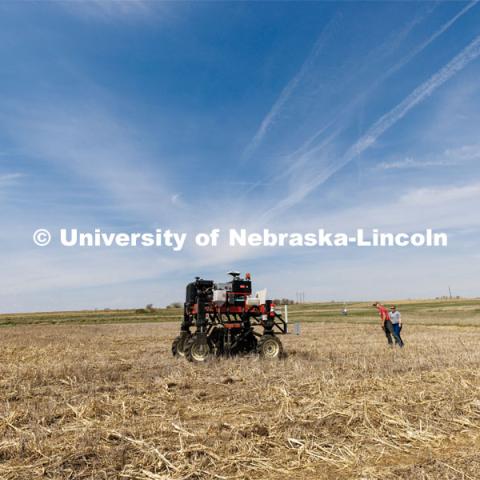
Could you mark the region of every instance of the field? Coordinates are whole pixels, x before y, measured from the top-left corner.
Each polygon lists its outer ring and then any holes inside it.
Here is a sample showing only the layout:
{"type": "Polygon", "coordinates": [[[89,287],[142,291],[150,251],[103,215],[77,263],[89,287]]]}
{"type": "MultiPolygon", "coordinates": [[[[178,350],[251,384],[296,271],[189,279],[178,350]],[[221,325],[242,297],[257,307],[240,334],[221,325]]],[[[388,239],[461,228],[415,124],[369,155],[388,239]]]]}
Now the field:
{"type": "Polygon", "coordinates": [[[310,304],[290,307],[290,322],[302,322],[301,334],[282,337],[288,357],[278,362],[262,361],[254,357],[227,359],[196,366],[170,356],[170,344],[177,331],[180,311],[169,309],[146,314],[138,311],[65,312],[54,314],[3,315],[0,321],[0,391],[0,479],[360,479],[480,479],[480,301],[470,300],[403,302],[405,349],[389,349],[372,309],[366,304],[350,304],[347,318],[340,315],[341,304],[310,304]]]}

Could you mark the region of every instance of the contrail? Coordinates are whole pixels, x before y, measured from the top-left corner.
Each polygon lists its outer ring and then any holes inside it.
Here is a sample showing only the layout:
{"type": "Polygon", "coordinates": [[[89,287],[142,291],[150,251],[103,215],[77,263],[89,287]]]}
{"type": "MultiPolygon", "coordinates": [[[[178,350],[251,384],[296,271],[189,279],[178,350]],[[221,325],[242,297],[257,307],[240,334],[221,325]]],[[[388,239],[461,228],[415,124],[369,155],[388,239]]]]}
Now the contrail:
{"type": "Polygon", "coordinates": [[[337,163],[329,165],[326,170],[314,176],[299,189],[286,197],[264,215],[270,217],[300,202],[310,193],[371,146],[382,134],[405,116],[410,110],[430,96],[433,92],[480,55],[480,36],[478,36],[447,64],[425,82],[419,86],[399,104],[373,124],[365,134],[350,147],[337,163]]]}
{"type": "MultiPolygon", "coordinates": [[[[320,53],[335,27],[340,14],[337,13],[322,32],[318,38],[312,50],[299,71],[284,88],[269,112],[264,118],[252,140],[244,150],[243,155],[244,159],[248,158],[257,148],[292,94],[311,68],[316,58],[320,53]]],[[[425,16],[431,13],[435,8],[435,6],[429,9],[427,13],[409,23],[398,36],[397,40],[407,35],[416,25],[422,21],[425,16]]],[[[336,116],[331,122],[319,131],[314,134],[307,142],[298,149],[298,152],[305,152],[313,142],[318,137],[337,120],[336,116]]],[[[457,18],[467,11],[471,7],[468,7],[458,14],[457,18]]],[[[450,21],[453,23],[456,19],[450,21]]],[[[292,153],[289,157],[294,156],[292,153]]],[[[416,55],[417,51],[412,56],[416,55]]]]}
{"type": "Polygon", "coordinates": [[[480,55],[480,35],[475,40],[470,43],[466,48],[445,66],[427,81],[415,89],[408,97],[389,112],[383,116],[370,128],[368,132],[357,141],[349,150],[346,155],[346,160],[350,161],[353,157],[358,155],[375,142],[378,137],[407,114],[410,110],[429,96],[440,86],[461,70],[480,55]]]}
{"type": "Polygon", "coordinates": [[[474,0],[468,4],[459,12],[447,22],[438,30],[425,41],[416,48],[408,55],[396,64],[386,71],[382,77],[382,81],[398,70],[411,60],[414,57],[422,51],[429,45],[438,37],[451,27],[455,22],[477,4],[479,0],[474,0]]]}
{"type": "Polygon", "coordinates": [[[272,124],[283,108],[285,104],[299,84],[302,81],[314,64],[315,60],[323,49],[330,36],[334,31],[340,15],[336,14],[333,18],[322,31],[315,43],[312,50],[297,73],[286,85],[270,110],[261,123],[256,133],[251,141],[245,149],[243,157],[248,158],[256,149],[263,139],[272,124]]]}
{"type": "MultiPolygon", "coordinates": [[[[479,2],[479,0],[473,0],[447,22],[443,25],[426,40],[382,74],[364,91],[353,100],[350,104],[346,106],[332,119],[311,137],[299,148],[287,157],[294,158],[300,154],[299,160],[288,167],[286,171],[278,175],[273,181],[277,181],[286,176],[286,172],[289,175],[306,164],[310,156],[326,146],[343,130],[339,127],[327,140],[316,146],[310,149],[311,145],[329,128],[350,111],[360,102],[384,81],[409,62],[431,44],[432,42],[446,31],[460,18],[479,2]]],[[[406,32],[410,31],[412,26],[420,22],[417,20],[405,29],[406,32]]]]}

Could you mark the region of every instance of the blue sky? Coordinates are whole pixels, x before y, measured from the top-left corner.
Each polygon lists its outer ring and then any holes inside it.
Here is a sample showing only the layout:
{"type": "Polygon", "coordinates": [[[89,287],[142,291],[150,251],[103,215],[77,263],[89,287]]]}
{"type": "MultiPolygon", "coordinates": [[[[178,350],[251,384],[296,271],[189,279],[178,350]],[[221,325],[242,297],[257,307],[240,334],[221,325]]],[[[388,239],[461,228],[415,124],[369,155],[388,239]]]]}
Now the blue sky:
{"type": "Polygon", "coordinates": [[[306,300],[408,298],[446,295],[450,285],[455,295],[478,296],[480,215],[480,6],[475,2],[264,2],[51,2],[0,2],[0,197],[2,208],[0,310],[15,311],[164,305],[183,298],[184,284],[196,275],[221,280],[230,268],[251,272],[259,288],[268,287],[272,295],[294,297],[296,291],[305,291],[306,300]],[[448,249],[242,249],[220,248],[202,250],[191,246],[177,253],[152,248],[67,249],[55,244],[39,249],[30,238],[36,228],[74,227],[89,231],[97,227],[109,231],[148,231],[158,227],[190,232],[229,227],[256,229],[265,226],[277,231],[304,232],[321,228],[350,232],[358,227],[412,232],[432,228],[449,232],[448,249]]]}

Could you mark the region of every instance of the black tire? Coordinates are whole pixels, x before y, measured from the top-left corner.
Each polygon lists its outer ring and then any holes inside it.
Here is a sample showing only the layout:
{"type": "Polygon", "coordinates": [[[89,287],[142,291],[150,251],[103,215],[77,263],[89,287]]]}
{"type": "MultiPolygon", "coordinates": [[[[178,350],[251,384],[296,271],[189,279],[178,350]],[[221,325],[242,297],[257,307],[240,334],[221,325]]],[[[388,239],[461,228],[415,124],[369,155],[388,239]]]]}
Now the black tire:
{"type": "Polygon", "coordinates": [[[172,352],[173,356],[184,357],[185,355],[185,343],[190,336],[191,336],[189,333],[185,332],[176,337],[172,343],[172,352]]]}
{"type": "Polygon", "coordinates": [[[171,349],[172,353],[173,356],[175,357],[180,355],[178,350],[179,350],[178,346],[181,339],[181,338],[182,337],[178,336],[173,340],[171,349]]]}
{"type": "Polygon", "coordinates": [[[283,347],[281,342],[279,338],[272,334],[267,335],[263,335],[259,340],[257,346],[257,352],[262,358],[271,359],[278,359],[282,358],[283,354],[283,347]]]}
{"type": "Polygon", "coordinates": [[[200,334],[195,334],[186,340],[184,346],[184,350],[186,358],[190,361],[196,363],[203,363],[210,359],[213,353],[211,345],[206,335],[200,334]]]}
{"type": "Polygon", "coordinates": [[[242,353],[246,353],[247,354],[252,353],[256,353],[257,352],[258,344],[257,338],[253,332],[254,331],[251,331],[247,333],[247,334],[240,345],[240,349],[238,350],[242,353]]]}

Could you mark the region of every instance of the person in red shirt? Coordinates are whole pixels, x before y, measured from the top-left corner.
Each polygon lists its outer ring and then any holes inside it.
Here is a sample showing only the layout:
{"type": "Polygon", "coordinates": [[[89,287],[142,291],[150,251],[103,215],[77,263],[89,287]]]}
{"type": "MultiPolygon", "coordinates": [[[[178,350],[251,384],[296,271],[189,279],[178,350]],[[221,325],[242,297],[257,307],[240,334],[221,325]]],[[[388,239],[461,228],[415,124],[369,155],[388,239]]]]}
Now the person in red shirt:
{"type": "Polygon", "coordinates": [[[387,338],[388,344],[392,346],[393,342],[392,337],[395,339],[395,343],[402,347],[403,347],[403,342],[399,336],[395,332],[389,314],[388,309],[378,302],[374,302],[372,306],[376,308],[379,314],[381,322],[382,329],[383,329],[387,338]]]}

